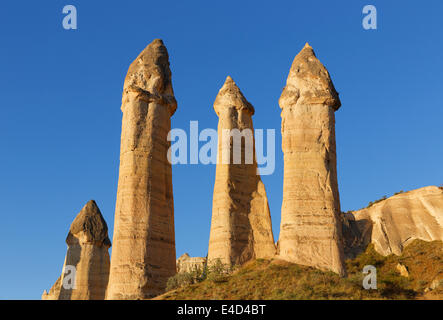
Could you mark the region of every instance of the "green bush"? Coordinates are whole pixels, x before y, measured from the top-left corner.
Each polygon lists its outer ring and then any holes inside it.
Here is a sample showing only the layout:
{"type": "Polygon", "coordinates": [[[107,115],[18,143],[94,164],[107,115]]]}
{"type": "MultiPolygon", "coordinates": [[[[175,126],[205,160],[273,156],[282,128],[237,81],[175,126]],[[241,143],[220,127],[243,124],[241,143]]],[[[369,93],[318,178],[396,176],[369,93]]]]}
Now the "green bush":
{"type": "Polygon", "coordinates": [[[217,259],[211,263],[208,267],[207,270],[207,274],[206,278],[210,281],[218,283],[227,281],[229,274],[233,272],[234,268],[232,268],[228,265],[223,263],[220,259],[217,259]]]}
{"type": "Polygon", "coordinates": [[[169,278],[167,282],[166,291],[168,291],[184,287],[201,282],[207,279],[209,281],[216,283],[226,282],[230,274],[237,268],[231,267],[227,264],[222,263],[220,259],[218,259],[212,262],[210,266],[206,265],[202,268],[196,268],[189,272],[181,272],[169,278]]]}
{"type": "Polygon", "coordinates": [[[183,287],[190,285],[194,283],[194,280],[191,274],[191,273],[184,272],[182,273],[178,273],[172,277],[169,278],[167,282],[166,291],[168,291],[183,287]]]}
{"type": "Polygon", "coordinates": [[[173,290],[182,287],[188,286],[192,284],[198,283],[206,279],[207,271],[207,267],[206,265],[203,267],[195,267],[192,271],[188,272],[181,272],[168,279],[167,284],[166,291],[173,290]]]}

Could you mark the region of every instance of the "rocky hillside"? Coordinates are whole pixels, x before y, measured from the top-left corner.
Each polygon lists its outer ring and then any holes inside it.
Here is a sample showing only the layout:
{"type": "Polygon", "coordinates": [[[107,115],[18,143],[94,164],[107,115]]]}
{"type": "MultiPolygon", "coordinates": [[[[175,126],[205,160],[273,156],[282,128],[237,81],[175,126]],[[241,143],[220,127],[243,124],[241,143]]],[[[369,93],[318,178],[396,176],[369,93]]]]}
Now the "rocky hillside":
{"type": "Polygon", "coordinates": [[[400,192],[389,198],[384,198],[370,203],[368,207],[357,211],[346,213],[344,216],[344,223],[343,230],[345,243],[345,247],[348,257],[352,257],[361,252],[371,242],[374,246],[376,251],[385,256],[391,254],[399,255],[408,244],[416,239],[427,241],[439,240],[443,241],[443,187],[431,186],[405,192],[400,192]]]}
{"type": "Polygon", "coordinates": [[[428,242],[416,240],[407,245],[400,256],[393,255],[383,256],[376,252],[372,244],[368,246],[365,252],[352,259],[346,260],[346,267],[349,275],[345,278],[341,278],[336,274],[277,260],[257,260],[249,263],[229,274],[212,275],[201,281],[168,292],[155,299],[284,299],[443,299],[443,241],[428,242]],[[374,265],[377,269],[377,290],[366,290],[362,287],[363,275],[362,270],[365,265],[374,265]]]}

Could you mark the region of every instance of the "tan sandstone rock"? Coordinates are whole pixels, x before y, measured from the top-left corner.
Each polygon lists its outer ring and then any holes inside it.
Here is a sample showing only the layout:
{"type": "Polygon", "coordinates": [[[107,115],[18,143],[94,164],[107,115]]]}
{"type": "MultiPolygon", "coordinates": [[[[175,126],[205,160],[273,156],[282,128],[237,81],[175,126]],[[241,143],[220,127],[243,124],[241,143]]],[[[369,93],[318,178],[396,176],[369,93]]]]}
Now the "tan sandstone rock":
{"type": "Polygon", "coordinates": [[[108,282],[110,262],[108,250],[111,245],[108,235],[108,230],[107,225],[95,201],[91,200],[84,206],[71,225],[66,241],[68,248],[62,274],[48,293],[45,291],[42,297],[43,300],[104,300],[108,282]],[[69,286],[75,282],[75,286],[69,286]]]}
{"type": "MultiPolygon", "coordinates": [[[[41,297],[42,300],[59,300],[61,287],[62,287],[62,283],[61,280],[62,276],[59,276],[59,277],[49,291],[48,293],[45,289],[41,297]]],[[[62,273],[64,273],[64,267],[63,265],[63,269],[62,273]]]]}
{"type": "Polygon", "coordinates": [[[218,159],[213,197],[212,217],[208,255],[208,262],[219,259],[224,263],[230,265],[238,265],[255,258],[272,258],[275,254],[275,250],[270,213],[265,188],[258,173],[255,152],[252,117],[254,113],[254,108],[245,98],[233,80],[228,76],[214,103],[214,108],[219,118],[218,129],[218,159]],[[237,129],[246,134],[249,129],[250,139],[234,139],[233,136],[223,141],[223,131],[237,129]],[[234,162],[236,155],[241,156],[234,162]],[[222,142],[227,140],[227,144],[222,142]]]}
{"type": "Polygon", "coordinates": [[[294,59],[286,84],[279,101],[282,112],[282,146],[284,154],[284,179],[282,213],[279,246],[279,254],[282,259],[296,263],[333,271],[341,275],[345,274],[341,233],[340,206],[336,165],[335,112],[342,105],[327,70],[316,57],[312,48],[307,43],[300,53],[294,59]]]}
{"type": "Polygon", "coordinates": [[[409,272],[406,266],[400,263],[399,262],[396,266],[396,270],[400,273],[401,276],[405,277],[409,277],[409,272]]]}
{"type": "Polygon", "coordinates": [[[203,270],[206,263],[206,258],[200,257],[190,257],[188,253],[185,253],[177,259],[176,263],[177,269],[177,273],[190,272],[197,270],[203,270]]]}
{"type": "Polygon", "coordinates": [[[419,239],[425,241],[443,240],[443,189],[435,186],[430,186],[395,195],[383,201],[378,202],[367,208],[353,212],[353,217],[357,228],[360,233],[360,247],[364,247],[372,242],[377,252],[383,255],[395,254],[400,255],[404,247],[415,239],[419,239]]]}
{"type": "Polygon", "coordinates": [[[167,136],[171,128],[170,118],[174,113],[177,107],[172,87],[168,53],[166,48],[161,40],[156,39],[144,49],[130,66],[125,80],[121,108],[123,113],[121,143],[119,176],[114,229],[114,245],[111,260],[111,267],[107,299],[141,299],[150,298],[163,292],[168,278],[176,273],[176,265],[173,197],[172,188],[172,174],[171,165],[166,157],[170,145],[167,136]]]}
{"type": "Polygon", "coordinates": [[[443,285],[443,279],[435,279],[431,282],[430,289],[433,290],[434,290],[438,288],[443,285]]]}

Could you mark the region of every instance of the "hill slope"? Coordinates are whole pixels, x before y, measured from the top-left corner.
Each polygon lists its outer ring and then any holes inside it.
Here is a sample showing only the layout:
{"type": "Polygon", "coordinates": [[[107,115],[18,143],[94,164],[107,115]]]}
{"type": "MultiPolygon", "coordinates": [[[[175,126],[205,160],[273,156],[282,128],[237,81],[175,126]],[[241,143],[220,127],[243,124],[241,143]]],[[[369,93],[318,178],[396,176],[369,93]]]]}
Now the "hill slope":
{"type": "Polygon", "coordinates": [[[297,265],[278,260],[256,260],[245,265],[231,274],[215,277],[165,293],[155,299],[181,299],[185,300],[200,299],[238,299],[242,300],[257,299],[401,299],[443,299],[443,241],[427,242],[416,240],[407,246],[401,256],[392,255],[385,257],[377,253],[371,245],[361,254],[354,259],[346,261],[348,277],[343,279],[331,272],[320,271],[310,267],[297,265]],[[365,265],[374,265],[377,269],[377,290],[365,290],[362,285],[364,275],[362,271],[365,265]],[[396,268],[399,263],[407,268],[410,277],[401,276],[396,268]]]}

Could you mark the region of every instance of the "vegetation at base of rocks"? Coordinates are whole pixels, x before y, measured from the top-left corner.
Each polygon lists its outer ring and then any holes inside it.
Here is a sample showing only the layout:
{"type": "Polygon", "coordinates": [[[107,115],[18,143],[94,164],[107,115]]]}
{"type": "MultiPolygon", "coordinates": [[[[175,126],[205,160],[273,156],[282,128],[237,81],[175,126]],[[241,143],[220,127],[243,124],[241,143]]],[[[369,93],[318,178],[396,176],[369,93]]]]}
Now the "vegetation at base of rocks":
{"type": "Polygon", "coordinates": [[[216,277],[216,281],[208,275],[204,280],[175,289],[164,294],[156,299],[239,299],[243,300],[256,299],[267,299],[271,300],[282,299],[418,299],[443,298],[443,289],[442,284],[431,290],[432,284],[443,278],[443,241],[427,242],[416,240],[407,246],[401,256],[392,255],[385,257],[378,254],[371,245],[361,254],[354,259],[345,261],[348,273],[347,278],[341,278],[334,273],[294,264],[278,260],[266,260],[260,259],[252,261],[233,271],[218,273],[223,275],[223,281],[217,281],[221,278],[216,277]],[[366,290],[361,286],[364,276],[362,272],[364,265],[374,265],[377,269],[377,290],[366,290]],[[397,263],[405,264],[409,273],[409,277],[400,276],[396,268],[397,263]]]}
{"type": "Polygon", "coordinates": [[[222,263],[219,258],[209,265],[205,264],[203,268],[195,267],[192,271],[188,272],[184,272],[178,273],[172,277],[168,278],[166,290],[168,291],[188,286],[194,284],[199,283],[205,280],[216,283],[221,283],[227,281],[229,275],[236,270],[236,267],[230,267],[229,265],[222,263]]]}
{"type": "Polygon", "coordinates": [[[192,275],[191,277],[191,273],[185,272],[187,273],[178,273],[168,279],[166,287],[166,291],[168,291],[187,286],[197,282],[197,281],[192,275]]]}
{"type": "Polygon", "coordinates": [[[230,274],[231,274],[236,270],[239,268],[236,266],[232,266],[232,267],[227,264],[222,263],[220,259],[216,259],[215,262],[211,263],[211,265],[207,267],[208,271],[206,275],[206,279],[213,282],[218,283],[226,282],[230,274]]]}

